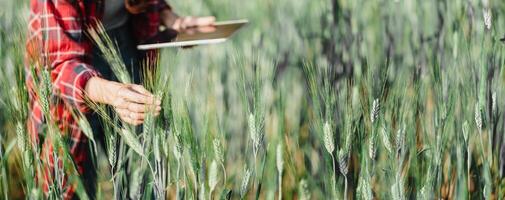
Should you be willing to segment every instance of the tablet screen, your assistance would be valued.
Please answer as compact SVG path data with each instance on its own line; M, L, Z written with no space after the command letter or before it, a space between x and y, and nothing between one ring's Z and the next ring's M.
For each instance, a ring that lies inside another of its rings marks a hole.
M162 31L154 37L149 39L144 43L137 46L138 49L143 50L162 48L169 47L180 47L200 45L209 44L213 44L223 42L230 37L248 22L247 20L237 20L233 21L217 22L212 26L196 27L187 29L182 32L176 32L175 30L169 29Z

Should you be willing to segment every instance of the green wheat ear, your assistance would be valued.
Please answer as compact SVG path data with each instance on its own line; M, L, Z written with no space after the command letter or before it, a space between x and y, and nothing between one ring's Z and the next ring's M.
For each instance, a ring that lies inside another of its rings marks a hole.
M131 83L131 78L126 67L125 63L123 63L122 58L119 52L117 43L111 39L107 33L105 28L101 22L97 20L96 26L88 28L87 33L92 40L102 53L104 58L108 62L111 67L112 71L119 81L123 83Z
M128 145L137 153L142 156L144 156L144 151L141 144L140 143L136 137L129 129L125 128L123 128L119 133Z
M209 171L209 180L208 184L210 189L209 193L212 194L212 193L216 187L216 186L218 182L218 166L216 161L214 160L213 160L210 166Z
M251 22L248 27L222 45L202 46L184 50L169 48L161 50L158 64L147 59L143 64L143 85L158 97L163 97L163 117L148 118L141 135L112 117L105 106L89 102L89 107L98 114L104 128L108 159L98 154L99 199L257 199L457 199L503 199L503 190L501 150L504 130L502 106L505 78L504 39L496 40L505 30L501 24L505 19L500 13L505 7L501 1L406 1L332 0L322 1L300 0L252 1L206 0L196 6L192 1L175 1L173 7L216 14L221 20L245 15ZM71 171L70 182L78 182L68 144L51 112L53 101L59 100L57 88L52 86L53 67L47 63L25 70L25 45L29 36L27 17L37 14L30 13L28 1L0 1L0 130L0 199L60 199L63 191L63 172ZM93 42L111 65L113 73L124 83L132 82L115 42L106 33L106 28L99 24L78 40ZM39 98L46 124L41 127L40 143L34 144L27 130L31 128L25 121L30 115L29 94ZM45 195L43 181L39 175L46 167L40 158L44 141L63 149L50 157L63 164L55 167L49 177L54 183ZM75 115L76 122L90 140L98 139L86 120ZM26 91L25 75L31 72L35 81L34 91ZM80 183L76 189L80 199L86 199L86 192ZM79 35L72 31L53 35L56 37ZM81 22L61 18L66 23L78 26ZM61 4L69 1L43 1ZM63 62L82 61L77 58Z
M240 195L241 199L245 199L244 198L247 193L249 189L249 180L251 176L251 171L248 169L247 168L242 179L242 183L240 189Z
M323 128L324 138L324 145L326 149L326 150L329 154L333 154L333 152L335 148L333 135L333 131L331 126L329 122L326 121L324 124Z

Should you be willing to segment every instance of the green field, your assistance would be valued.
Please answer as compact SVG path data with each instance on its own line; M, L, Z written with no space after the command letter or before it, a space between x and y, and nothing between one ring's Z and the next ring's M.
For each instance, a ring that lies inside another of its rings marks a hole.
M135 127L123 125L106 113L106 106L93 104L94 111L103 114L103 123L109 128L104 135L90 135L90 141L105 136L106 145L114 147L107 151L96 145L90 145L98 154L95 163L98 167L98 199L311 199L505 199L505 114L505 43L500 40L505 34L505 1L495 0L259 0L252 1L210 0L184 1L170 0L171 4L180 15L215 15L218 20L248 19L251 23L226 43L185 49L163 49L156 71L143 78L145 87L162 98L163 113L158 117L148 117L140 133L136 134ZM56 184L50 188L50 196L44 196L41 181L33 178L43 166L40 160L40 150L32 145L25 124L28 113L28 102L25 81L24 47L29 5L26 1L2 0L0 4L0 199L60 199L62 188ZM80 178L66 149L66 139L53 121L47 124L47 140L63 150L53 155L65 163L53 179L68 171L71 183L80 185ZM51 85L42 75L38 90L50 91ZM89 195L79 186L76 193L84 200ZM81 127L86 129L87 121L82 120Z

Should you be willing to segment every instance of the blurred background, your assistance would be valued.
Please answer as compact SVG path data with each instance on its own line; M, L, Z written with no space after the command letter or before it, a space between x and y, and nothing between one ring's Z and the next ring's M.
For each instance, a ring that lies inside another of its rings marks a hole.
M500 151L503 142L504 74L503 69L504 59L502 38L505 33L505 2L497 0L372 0L256 0L252 1L206 0L181 1L171 0L170 4L179 15L216 16L217 20L248 19L250 23L226 43L185 49L165 49L160 52L160 67L170 73L170 84L166 86L176 105L185 104L202 165L209 165L214 156L213 141L217 138L223 145L227 182L218 186L216 197L225 189L232 190L232 199L240 199L246 169L256 169L244 199L276 199L281 191L283 199L402 199L483 199L503 199L502 163ZM13 199L25 198L21 156L16 145L16 128L9 108L20 102L11 95L23 78L15 69L23 69L24 39L28 14L28 1L2 0L0 5L0 175L1 194ZM250 114L260 115L261 141L263 164L258 167L250 133ZM107 159L103 151L98 158L101 168L99 176L102 197L113 198ZM167 186L170 200L176 197L175 186L188 184L171 175ZM169 173L175 174L175 161L170 157ZM175 144L170 136L169 149ZM175 109L175 115L187 112ZM325 133L325 123L332 134ZM280 163L283 173L278 177ZM334 150L329 150L329 143L333 144ZM186 198L198 197L187 194Z

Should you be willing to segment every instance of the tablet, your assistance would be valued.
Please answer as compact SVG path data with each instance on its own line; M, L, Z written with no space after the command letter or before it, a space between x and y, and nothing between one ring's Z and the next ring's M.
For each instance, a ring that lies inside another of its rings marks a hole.
M171 29L167 29L158 33L156 36L147 40L143 43L136 47L140 50L146 50L163 48L170 47L187 47L199 45L215 44L225 42L229 38L241 28L249 22L246 20L235 20L229 21L216 22L213 26L197 27L187 29L181 33Z

